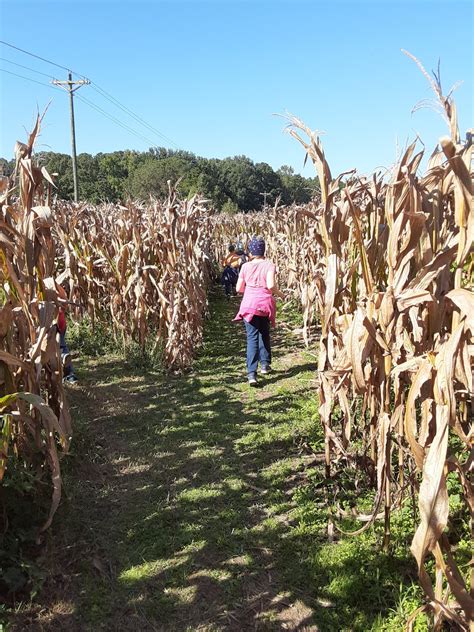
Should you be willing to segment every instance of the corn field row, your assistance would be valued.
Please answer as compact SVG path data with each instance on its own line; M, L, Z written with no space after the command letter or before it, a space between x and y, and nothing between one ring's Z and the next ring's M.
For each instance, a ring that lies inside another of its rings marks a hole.
M181 201L171 187L166 200L143 206L133 204L123 206L51 203L53 182L47 171L34 165L33 148L41 123L39 119L26 144L16 143L16 172L10 182L3 183L0 199L0 273L1 281L0 340L1 407L0 482L11 459L16 459L39 480L52 482L52 497L49 514L42 528L49 528L61 496L60 454L67 452L72 433L70 415L62 381L63 375L57 320L60 307L78 319L87 312L93 325L99 321L112 328L114 335L126 341L134 340L143 348L150 339L162 356L164 365L171 371L181 371L189 367L200 340L207 308L207 291L211 276L209 261L209 214L199 198ZM8 529L8 517L4 515L4 530Z
M56 225L55 230L62 254L58 261L58 278L68 289L70 303L86 309L92 321L111 322L115 335L126 340L134 339L143 349L150 338L163 347L163 359L167 369L180 371L190 366L195 350L201 339L207 304L207 292L210 279L208 213L202 202L196 198L186 201L179 200L172 188L165 203L156 201L147 207L132 203L127 206L104 205L96 207L89 205L58 203L54 208Z
M417 142L408 147L388 180L375 173L370 179L351 173L333 179L320 139L297 118L290 120L290 134L301 143L315 166L321 186L321 199L304 208L274 208L266 213L216 218L216 251L223 251L227 242L260 232L266 236L270 255L276 262L282 284L292 288L302 304L306 341L312 326L319 325L318 393L321 419L325 433L326 478L331 479L340 465L350 463L367 471L376 491L373 509L358 534L378 520L384 520L384 548L390 545L390 513L412 494L418 497L419 521L410 547L417 564L420 582L434 617L434 629L441 629L446 620L466 630L474 619L474 593L465 569L459 567L452 547L447 479L451 475L458 479L472 529L474 498L470 477L473 463L474 363L474 216L471 169L473 148L460 143L454 102L443 96L438 82L434 86L451 132L430 157L424 175L418 175L424 151L417 151ZM337 525L330 521L330 536ZM434 559L434 570L428 570Z

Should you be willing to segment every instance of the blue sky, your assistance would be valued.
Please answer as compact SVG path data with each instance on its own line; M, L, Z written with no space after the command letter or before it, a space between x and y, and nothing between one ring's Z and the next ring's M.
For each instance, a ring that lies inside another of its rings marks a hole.
M333 173L356 167L363 173L393 163L397 149L418 133L430 151L446 129L442 118L427 108L412 114L413 105L432 96L426 81L413 62L401 53L401 47L410 50L430 71L441 58L441 73L445 91L459 80L464 82L455 93L462 133L473 124L473 7L472 2L408 0L350 1L229 1L119 2L114 0L35 2L20 0L0 0L0 38L87 76L180 147L211 158L245 154L257 161L264 161L276 168L285 163L302 172L304 152L290 136L283 133L285 121L272 115L288 111L302 118L311 128L324 131L323 141ZM0 68L41 81L42 86L0 71L1 126L0 131L0 156L11 157L15 140L24 138L38 106L42 110L51 98L38 149L70 152L68 95L47 88L48 78L0 60ZM145 151L151 143L121 128L84 103L76 99L77 151L94 153L129 148ZM77 92L158 145L171 145L137 123L88 85ZM65 72L0 44L0 57L64 79Z

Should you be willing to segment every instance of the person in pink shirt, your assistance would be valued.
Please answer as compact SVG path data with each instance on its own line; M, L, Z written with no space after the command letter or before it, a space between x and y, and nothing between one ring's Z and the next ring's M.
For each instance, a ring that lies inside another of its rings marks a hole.
M243 298L238 312L234 320L243 320L247 335L247 365L248 381L251 386L257 386L257 370L260 362L260 374L268 374L271 369L271 352L270 325L274 326L276 313L275 296L285 297L277 286L275 276L275 265L269 260L265 258L265 241L261 236L252 238L248 245L250 260L242 266L236 288L238 293L243 293Z

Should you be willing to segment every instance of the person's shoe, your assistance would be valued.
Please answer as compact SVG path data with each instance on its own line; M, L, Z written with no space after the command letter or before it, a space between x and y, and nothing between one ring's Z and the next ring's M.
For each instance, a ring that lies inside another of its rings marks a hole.
M248 373L248 382L249 386L256 387L257 385L257 379L255 374L254 373L250 373L249 375Z
M272 372L270 371L272 370L270 365L264 365L266 366L261 366L260 372L262 375L266 375Z
M63 378L63 382L66 383L72 384L76 384L78 383L78 379L76 375L72 373L67 376Z

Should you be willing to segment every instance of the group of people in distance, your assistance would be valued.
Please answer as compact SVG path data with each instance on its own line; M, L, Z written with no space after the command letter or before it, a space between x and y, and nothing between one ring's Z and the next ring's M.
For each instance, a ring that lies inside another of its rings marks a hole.
M257 373L259 368L262 375L268 374L271 370L271 350L270 327L275 325L276 309L275 297L284 298L284 294L279 290L276 281L276 271L274 263L265 257L266 245L263 237L257 235L249 241L246 252L241 243L229 245L229 251L222 263L224 268L221 279L228 299L233 295L244 294L235 320L244 322L247 338L247 374L249 386L257 386Z
M228 299L239 294L243 295L239 308L233 321L243 321L247 338L247 350L246 357L248 382L250 386L257 386L257 373L265 375L271 371L272 352L271 347L270 328L275 325L276 311L275 297L286 298L278 287L276 279L276 269L274 263L265 257L266 245L263 237L257 236L249 240L246 250L241 242L229 244L228 253L222 262L223 266L221 281ZM58 285L58 292L62 302L57 323L63 368L63 381L73 384L77 382L66 340L66 292Z
M248 256L241 241L236 244L230 243L228 247L228 252L223 261L222 260L223 270L221 277L221 281L224 288L225 294L228 300L233 296L237 296L236 287L240 271L244 263L248 262Z

